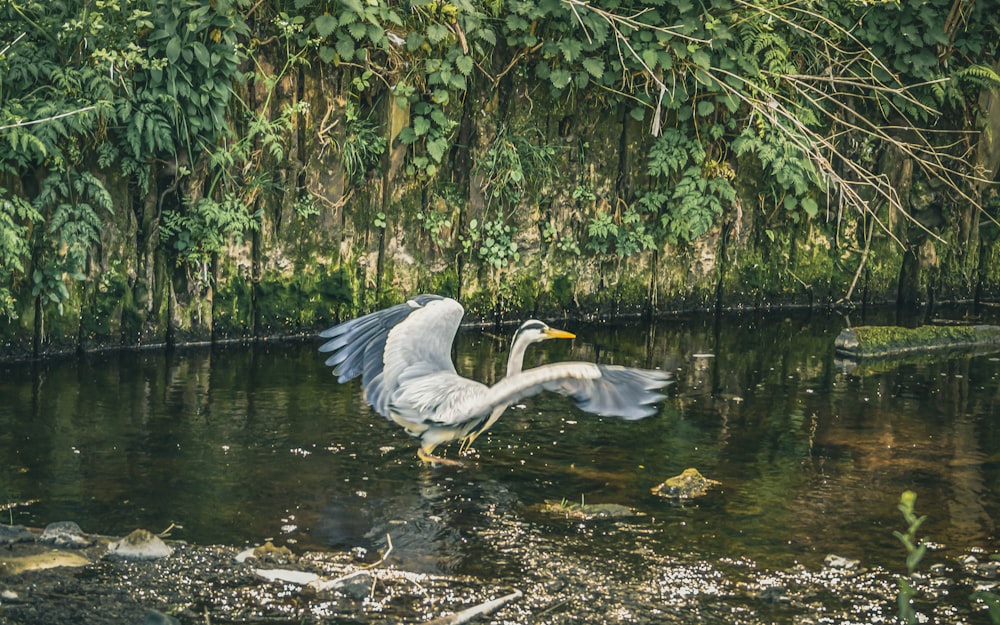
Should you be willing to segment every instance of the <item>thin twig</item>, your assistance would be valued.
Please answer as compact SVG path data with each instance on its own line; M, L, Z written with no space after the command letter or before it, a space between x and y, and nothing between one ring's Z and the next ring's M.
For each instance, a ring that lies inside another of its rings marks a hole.
M0 126L0 131L52 121L67 117L91 110L95 109L97 105L91 105L76 110L62 113L41 119L26 121L22 121L4 126Z
M381 558L376 562L364 567L366 569L371 569L376 567L384 563L386 559L393 550L393 545L391 539L391 535L387 533L386 538L388 547L386 551L382 554Z
M0 57L4 56L8 50L20 41L24 37L26 36L26 32L23 32L17 37L9 44L0 51Z
M519 590L515 588L514 592L499 598L488 601L456 613L434 619L425 623L424 625L461 625L468 622L477 617L488 614L495 611L510 602L522 597L523 593Z

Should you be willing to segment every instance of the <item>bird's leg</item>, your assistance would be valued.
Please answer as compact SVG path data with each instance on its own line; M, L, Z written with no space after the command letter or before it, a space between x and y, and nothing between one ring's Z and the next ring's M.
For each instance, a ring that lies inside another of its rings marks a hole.
M459 451L459 455L463 455L468 452L471 451L472 445L478 436L479 436L480 432L473 432L466 436L465 438L461 439Z
M418 457L425 463L461 467L466 465L460 461L437 456L432 454L433 448L427 449L420 447L417 452Z

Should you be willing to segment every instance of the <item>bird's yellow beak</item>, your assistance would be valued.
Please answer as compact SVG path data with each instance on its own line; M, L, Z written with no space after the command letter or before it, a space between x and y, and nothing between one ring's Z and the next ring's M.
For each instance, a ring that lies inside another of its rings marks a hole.
M570 339L577 338L575 334L565 331L551 328L547 328L544 332L547 338L552 339Z

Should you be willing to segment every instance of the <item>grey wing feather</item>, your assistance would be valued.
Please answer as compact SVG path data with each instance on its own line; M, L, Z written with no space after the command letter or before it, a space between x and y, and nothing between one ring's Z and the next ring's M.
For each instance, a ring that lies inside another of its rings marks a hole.
M328 340L318 349L322 352L332 352L325 364L332 366L340 384L361 376L366 399L379 414L388 417L388 401L399 382L400 377L413 367L424 371L442 369L454 371L450 356L451 344L464 312L460 304L453 300L434 295L419 295L404 303L345 322L321 332L319 336ZM429 332L438 337L447 336L447 342L442 338L431 341Z
M362 365L376 355L380 361L386 338L390 330L405 319L414 311L432 301L444 299L433 295L420 295L404 303L356 318L332 327L319 333L319 337L330 339L318 348L320 352L334 352L324 363L333 367L340 383L350 381L363 373ZM364 385L370 380L363 380Z
M634 420L650 416L656 413L655 404L666 397L659 391L671 383L671 374L663 371L603 365L585 362L562 362L529 369L503 379L492 387L468 387L452 394L434 417L435 422L450 424L460 423L489 414L495 406L507 405L546 390L572 398L580 409L595 414Z
M671 376L667 372L607 365L597 365L601 376L594 378L568 378L544 384L544 388L572 398L580 409L593 414L617 417L629 420L641 419L655 414L656 410L655 404L666 397L659 390L671 383Z

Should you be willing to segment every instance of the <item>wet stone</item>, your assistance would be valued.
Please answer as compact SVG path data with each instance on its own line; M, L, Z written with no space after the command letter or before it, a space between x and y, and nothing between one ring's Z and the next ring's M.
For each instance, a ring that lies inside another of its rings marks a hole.
M759 598L765 601L775 603L787 603L792 600L783 587L772 586L763 589L759 594Z
M93 540L86 536L78 524L72 521L63 521L59 522L50 523L43 531L39 539L40 542L51 544L57 547L68 548L85 548L95 544Z
M279 565L284 565L294 563L296 559L295 554L286 546L277 547L271 541L267 541L265 544L255 548L253 551L252 557L259 563L263 563Z
M166 545L160 537L144 529L137 529L123 539L111 543L108 548L108 557L115 559L134 560L153 560L171 555L173 551L170 547Z
M584 520L636 516L640 516L640 513L633 509L623 505L610 503L596 504L587 504L569 503L565 501L559 501L547 500L541 507L541 511L546 513L563 515L567 517Z
M370 575L365 574L356 576L344 581L338 588L342 593L356 601L360 601L366 598L371 591L373 579Z
M34 541L36 537L33 533L28 530L22 525L0 525L0 545L6 545L15 543L28 542Z
M181 622L176 618L154 609L148 609L143 620L143 625L181 625Z
M51 550L31 554L0 557L0 577L18 575L25 572L64 567L83 567L90 563L88 559L73 552L58 550Z
M679 475L669 478L659 485L650 490L653 494L672 499L689 499L705 495L712 486L719 485L718 481L706 478L696 468L687 468Z
M824 560L824 565L829 568L844 570L856 570L860 563L859 560L848 558L834 554L828 554Z

